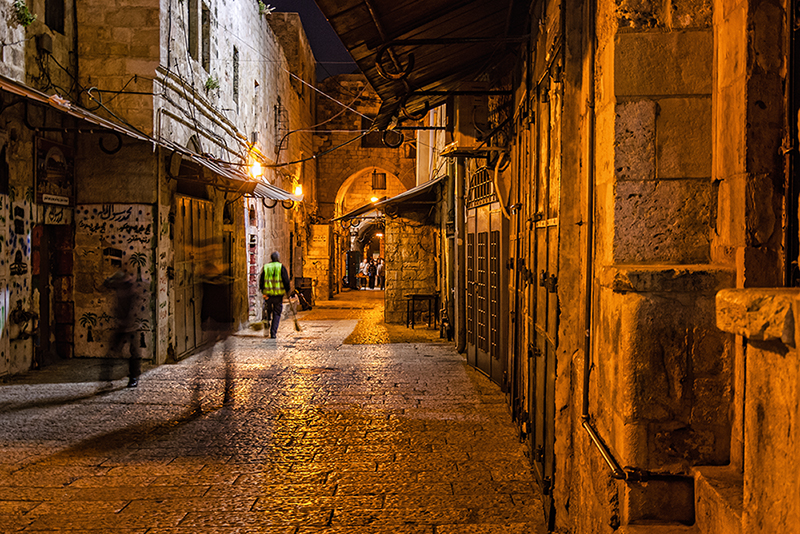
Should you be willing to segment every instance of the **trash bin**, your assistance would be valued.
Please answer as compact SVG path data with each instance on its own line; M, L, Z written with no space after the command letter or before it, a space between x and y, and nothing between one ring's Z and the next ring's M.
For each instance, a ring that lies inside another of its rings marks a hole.
M313 302L313 282L311 277L295 277L295 289L298 294L300 303L302 310L308 310L312 308Z

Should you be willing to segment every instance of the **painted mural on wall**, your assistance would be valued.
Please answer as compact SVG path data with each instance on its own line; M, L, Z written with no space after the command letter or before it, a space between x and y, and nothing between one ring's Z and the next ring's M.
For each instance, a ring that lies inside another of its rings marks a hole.
M75 211L76 273L82 273L80 279L76 280L75 317L75 356L107 357L110 351L109 342L117 323L113 313L114 294L103 287L103 281L121 270L133 274L137 297L133 310L137 332L135 337L142 357L146 359L154 358L154 247L155 242L153 206L144 204L87 204L77 206Z
M159 328L157 334L156 348L160 363L168 358L174 360L174 345L172 341L172 332L171 328L172 322L167 319L173 314L169 292L171 281L174 277L172 247L170 246L173 236L174 211L169 206L159 205L159 232L157 248L158 252L157 275L158 285L158 293L156 301L156 310Z
M35 213L34 192L31 180L18 182L11 177L30 177L33 173L32 165L21 156L23 151L32 149L30 142L10 143L4 133L0 131L0 223L6 230L5 238L0 240L0 328L2 332L0 339L0 375L13 374L25 371L30 368L38 319L38 292L32 292L30 265L31 261L31 230Z

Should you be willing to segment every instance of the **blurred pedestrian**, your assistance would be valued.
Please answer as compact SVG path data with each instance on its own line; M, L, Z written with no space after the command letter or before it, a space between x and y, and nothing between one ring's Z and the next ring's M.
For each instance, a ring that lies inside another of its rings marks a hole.
M291 292L289 275L286 269L280 262L280 257L278 251L271 253L271 262L264 265L260 277L259 285L265 300L265 315L264 319L270 323L270 338L276 338L283 307L283 299L284 295L288 296Z
M234 321L231 303L231 295L232 279L229 262L224 261L222 243L209 239L195 250L195 261L197 265L196 280L202 284L202 296L200 316L204 342L213 343L206 351L203 359L211 360L218 345L222 353L224 368L224 387L223 404L231 404L233 400L233 377L234 373L232 348L230 339L234 330ZM200 393L202 381L198 370L195 383L195 408L200 411Z
M126 343L129 347L129 357L128 382L127 387L132 388L137 387L141 373L141 357L135 336L137 330L134 309L140 296L137 290L133 274L121 269L104 280L102 287L114 291L115 297L113 312L116 323L109 346L108 358L113 358L124 349ZM113 360L103 367L101 381L110 382L112 378L112 372Z

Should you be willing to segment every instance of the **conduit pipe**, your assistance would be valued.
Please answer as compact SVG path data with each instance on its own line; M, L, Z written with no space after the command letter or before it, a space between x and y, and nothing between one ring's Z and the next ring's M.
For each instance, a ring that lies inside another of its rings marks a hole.
M506 206L505 200L502 196L502 192L499 186L498 177L501 164L504 158L508 156L507 152L500 152L498 155L496 164L494 169L493 178L493 186L496 194L503 214L506 219L510 220L511 218Z
M649 480L685 480L692 477L682 474L653 472L629 466L622 467L592 424L589 409L590 400L589 393L592 358L592 317L594 258L594 198L596 125L595 112L595 65L596 41L595 2L587 1L588 21L591 26L588 32L589 90L587 109L588 126L587 131L587 189L586 245L585 296L585 319L584 357L581 423L595 446L610 469L612 478L629 482L641 482Z
M466 349L466 259L464 242L466 225L465 216L465 163L462 157L456 158L455 175L455 252L456 264L455 269L457 274L456 285L456 327L457 351L462 354Z

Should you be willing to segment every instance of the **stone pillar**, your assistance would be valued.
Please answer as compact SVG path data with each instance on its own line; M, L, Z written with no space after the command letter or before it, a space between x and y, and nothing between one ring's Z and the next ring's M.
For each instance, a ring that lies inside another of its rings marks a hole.
M711 243L717 219L717 190L712 178L712 89L713 41L710 9L692 1L658 4L601 3L598 7L597 166L596 180L598 289L595 313L595 353L590 392L590 414L621 465L651 471L687 474L690 465L728 462L730 434L729 412L732 369L730 338L714 327L714 295L718 289L734 284L731 267L712 265ZM692 484L666 482L643 484L619 482L621 524L644 520L693 521Z
M746 339L746 395L743 402L743 498L741 519L742 523L741 531L750 534L765 534L773 532L796 532L800 523L800 456L796 453L800 447L800 356L797 349L797 341L800 337L796 319L800 313L800 289L732 289L719 292L716 299L716 318L719 329Z
M406 318L406 303L405 296L412 293L436 293L437 280L434 266L435 254L434 227L424 224L425 214L410 212L397 217L386 219L385 240L386 291L385 296L385 323L404 323Z

